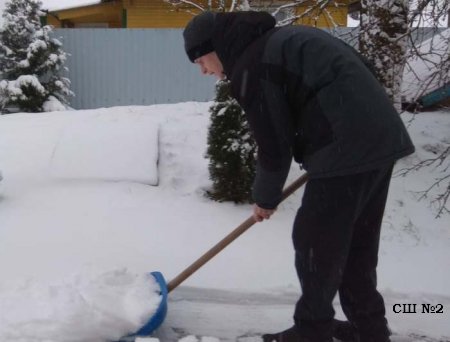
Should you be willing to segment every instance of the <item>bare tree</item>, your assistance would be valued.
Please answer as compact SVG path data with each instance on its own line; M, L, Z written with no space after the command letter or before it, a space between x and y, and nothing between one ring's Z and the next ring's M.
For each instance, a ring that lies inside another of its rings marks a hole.
M340 0L294 0L290 1L276 0L233 0L229 1L221 0L208 0L207 2L199 0L162 0L165 2L177 8L177 10L183 10L190 13L194 13L199 11L212 10L222 12L232 12L240 10L265 10L272 14L278 21L278 26L285 26L306 21L313 26L317 26L321 18L329 23L329 27L337 27L343 25L336 20L334 13L337 8L341 8L347 5Z
M403 93L404 101L411 104L414 107L420 106L420 99L425 95L450 83L450 29L444 30L446 18L450 10L449 2L444 0L422 0L411 3L415 6L411 9L408 20L410 28L410 33L408 39L410 48L407 52L404 79L403 82L404 86ZM426 26L428 29L419 29Z
M440 176L434 179L430 186L426 189L418 192L420 200L431 197L431 204L436 206L436 210L437 212L436 217L440 217L444 214L450 214L449 200L450 196L450 142L444 149L443 151L435 151L436 157L426 159L408 168L401 169L395 173L396 176L405 176L414 171L417 171L423 168L432 168L440 174ZM435 190L435 195L430 193Z

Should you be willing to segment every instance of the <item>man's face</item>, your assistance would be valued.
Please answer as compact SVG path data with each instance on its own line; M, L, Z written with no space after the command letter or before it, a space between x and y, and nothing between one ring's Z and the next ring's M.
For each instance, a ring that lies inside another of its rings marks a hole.
M214 75L219 79L224 79L225 77L222 64L217 55L216 52L212 52L195 59L195 63L199 65L201 70L202 74L207 75Z

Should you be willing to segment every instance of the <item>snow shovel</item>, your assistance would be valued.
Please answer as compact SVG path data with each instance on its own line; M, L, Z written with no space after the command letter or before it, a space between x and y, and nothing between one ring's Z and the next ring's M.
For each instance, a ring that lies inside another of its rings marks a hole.
M147 336L154 332L163 322L167 313L167 295L184 281L236 239L256 223L256 222L252 215L209 250L172 280L167 284L163 276L160 272L152 272L151 275L153 276L160 287L161 301L156 312L142 328L131 336ZM283 190L282 201L283 201L307 182L307 174L305 173Z

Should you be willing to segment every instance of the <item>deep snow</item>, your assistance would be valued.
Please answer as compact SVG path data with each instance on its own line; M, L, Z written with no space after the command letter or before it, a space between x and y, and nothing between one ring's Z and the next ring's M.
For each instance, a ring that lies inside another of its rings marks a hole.
M152 306L143 299L142 280L149 271L160 270L170 280L250 215L251 206L211 202L202 195L209 184L205 153L209 103L182 103L144 107L123 107L38 114L17 114L0 116L0 168L4 177L0 187L0 341L22 342L67 341L102 341L136 329ZM290 239L291 224L301 197L301 190L284 203L270 221L255 226L170 294L169 315L156 336L162 341L193 340L195 334L201 342L226 341L257 341L252 335L288 327L298 291ZM411 334L424 335L448 341L450 334L449 215L436 220L430 197L418 202L416 192L426 189L445 170L441 168L428 169L393 179L384 222L379 265L379 288L386 297L388 318L395 333L394 342L414 340ZM398 171L421 159L433 156L449 144L450 112L403 115L418 151L397 164ZM392 306L398 303L443 304L443 314L395 314ZM290 181L302 173L293 165ZM125 289L119 286L124 277L130 285ZM336 301L338 316L343 316Z

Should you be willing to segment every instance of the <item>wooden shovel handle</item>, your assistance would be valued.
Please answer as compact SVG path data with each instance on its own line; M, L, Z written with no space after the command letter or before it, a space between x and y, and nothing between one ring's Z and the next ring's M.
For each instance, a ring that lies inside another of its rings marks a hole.
M168 292L170 292L181 284L185 280L220 252L232 242L256 223L255 219L251 216L242 223L224 238L182 272L167 284ZM307 174L305 173L295 181L285 188L282 195L282 202L303 185L307 180Z

